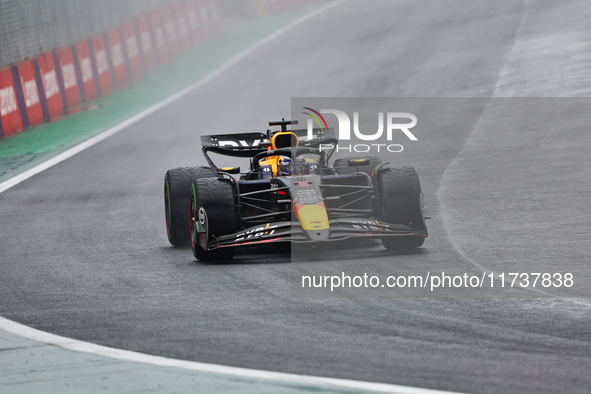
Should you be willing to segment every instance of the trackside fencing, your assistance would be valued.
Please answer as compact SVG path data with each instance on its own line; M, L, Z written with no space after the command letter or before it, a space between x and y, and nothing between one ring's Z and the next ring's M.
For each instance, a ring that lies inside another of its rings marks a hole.
M177 57L220 34L222 27L220 11L233 5L234 0L178 0L174 1L152 0L85 0L0 0L0 123L0 140L44 122L55 121L66 115L83 110L92 100L109 95L115 89L126 88L150 72L154 67L173 61ZM320 2L317 0L256 0L251 2L234 3L242 7L248 3L247 12L253 17L261 17ZM106 11L110 7L119 10L116 17ZM85 12L75 12L77 8L86 7ZM58 7L70 6L60 12Z

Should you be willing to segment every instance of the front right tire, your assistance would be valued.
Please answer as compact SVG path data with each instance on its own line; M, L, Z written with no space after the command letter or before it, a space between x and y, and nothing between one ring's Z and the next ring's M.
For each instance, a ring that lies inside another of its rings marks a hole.
M378 209L378 218L387 223L404 225L423 232L427 235L427 229L423 215L423 197L419 178L415 168L408 166L397 167L384 169L379 171L377 178L377 184L379 196ZM417 248L423 245L425 237L421 236L397 236L381 238L383 245L389 250L404 250Z

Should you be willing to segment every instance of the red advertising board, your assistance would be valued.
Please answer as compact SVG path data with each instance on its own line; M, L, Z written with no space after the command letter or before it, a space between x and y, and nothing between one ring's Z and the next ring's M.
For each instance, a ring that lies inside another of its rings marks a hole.
M57 74L55 61L53 53L40 55L37 59L41 79L47 105L48 113L51 118L59 117L64 115L64 110L60 87Z
M196 46L202 41L201 37L200 28L200 22L197 10L193 1L194 0L184 0L185 4L187 19L190 31L193 38L193 42Z
M0 70L0 119L4 137L12 135L22 130L23 126L19 107L16 95L16 91L11 68L9 67Z
M85 96L86 100L89 101L94 100L98 95L96 87L95 77L93 72L92 65L91 56L88 43L87 41L81 41L76 46L76 50L78 58L78 62L80 69L82 84L84 88ZM109 78L110 81L110 75Z
M149 14L150 23L154 37L156 48L158 55L159 60L161 64L168 63L169 57L166 40L158 12L157 10L152 10Z
M17 65L20 81L29 123L29 126L34 126L43 122L43 113L39 93L39 88L38 88L35 76L35 68L32 60L29 59Z
M103 37L101 34L93 36L92 41L93 48L95 63L96 61L96 69L102 96L110 95L111 88L113 83L112 78L110 72L109 63L106 50L107 50Z
M187 21L185 8L182 0L177 0L173 5L174 17L176 20L176 24L178 28L179 38L182 46L185 50L189 49L192 45L191 34Z
M73 55L71 47L67 47L59 50L58 55L63 81L64 85L63 87L66 98L66 104L69 109L79 104L81 100L80 89L77 79Z
M125 45L130 71L133 77L136 78L141 77L143 67L141 58L140 53L140 46L139 41L136 35L135 25L134 21L128 21L122 26Z
M177 32L177 30L171 7L170 5L166 5L159 8L160 17L161 16L165 34L171 53L173 57L179 55L181 52L181 44Z
M113 68L116 81L118 87L125 87L128 85L127 76L127 72L123 48L120 31L118 27L116 27L109 30L107 34L108 45L111 57L111 64Z

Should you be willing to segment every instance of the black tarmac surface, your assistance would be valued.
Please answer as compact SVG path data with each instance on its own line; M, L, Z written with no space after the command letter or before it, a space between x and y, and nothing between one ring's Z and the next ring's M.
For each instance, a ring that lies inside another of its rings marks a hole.
M196 263L189 250L170 248L165 237L162 192L164 172L174 166L204 164L197 135L204 133L260 130L268 120L290 116L290 97L321 96L413 97L586 96L591 89L589 15L591 10L586 1L347 1L286 32L178 103L160 111L111 138L0 195L0 315L52 333L114 347L177 358L242 367L477 393L591 392L591 300L500 298L405 299L385 297L303 298L291 292L289 253L241 254L232 265ZM392 256L376 244L369 251L352 248L342 256L343 266L364 264L385 276L401 269L409 273L453 266L459 271L479 273L478 265L497 271L530 271L537 264L547 270L567 264L582 270L590 261L588 200L591 178L588 160L591 143L584 100L563 106L556 118L565 119L564 128L513 126L504 100L475 106L472 125L461 119L420 139L418 147L398 159L417 168L433 220L429 222L430 237L420 251ZM543 114L553 109L551 100L542 102ZM574 290L572 296L583 297L588 289Z

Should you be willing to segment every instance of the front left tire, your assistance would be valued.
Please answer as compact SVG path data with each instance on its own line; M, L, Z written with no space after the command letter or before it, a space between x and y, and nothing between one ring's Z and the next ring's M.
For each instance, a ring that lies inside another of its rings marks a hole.
M168 170L165 176L164 192L165 210L166 229L168 239L171 245L181 247L190 245L190 206L191 186L196 179L205 178L214 176L213 171L207 167L181 167Z
M208 243L218 237L235 233L238 229L237 210L237 206L236 197L231 183L228 179L210 178L198 179L193 183L190 198L191 215L190 228L190 235L192 250L195 258L201 261L215 261L228 260L233 259L235 248L221 248L213 250L206 250L200 245L195 220L202 220L204 225L206 224L208 229Z

